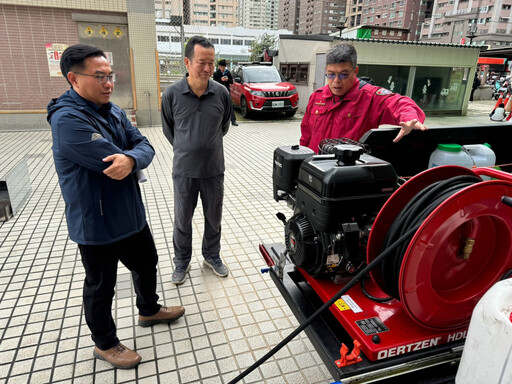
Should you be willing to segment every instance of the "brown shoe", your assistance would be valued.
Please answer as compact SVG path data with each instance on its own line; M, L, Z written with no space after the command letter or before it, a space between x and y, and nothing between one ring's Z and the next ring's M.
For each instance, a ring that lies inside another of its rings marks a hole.
M178 319L184 315L185 311L184 306L178 306L168 307L162 306L159 311L155 315L149 316L145 316L139 315L139 320L138 324L142 327L148 327L160 323L169 323L174 321Z
M99 359L109 362L113 366L117 368L126 369L132 368L138 365L142 359L139 354L120 343L114 347L107 350L102 350L95 346L94 352L94 356Z

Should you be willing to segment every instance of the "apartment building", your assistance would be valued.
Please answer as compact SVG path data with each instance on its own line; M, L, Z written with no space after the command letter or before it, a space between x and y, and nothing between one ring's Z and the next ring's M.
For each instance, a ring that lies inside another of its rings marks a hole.
M279 0L238 0L237 25L240 27L256 29L262 29L275 30L279 29L278 17L279 5Z
M184 0L179 2L175 0L155 0L155 19L169 19L173 25L183 24L205 26L218 26L235 27L237 24L237 0Z
M347 0L346 11L346 27L349 28L357 27L361 25L361 20L363 12L363 5L368 2L364 0Z
M299 16L300 0L279 0L279 14L280 16L278 21L279 25L279 28L288 30L293 32L293 34L298 34L299 28Z
M492 48L498 48L506 46L512 46L512 0L435 0L431 17L424 22L421 32L421 41L427 41L445 43L486 45Z
M393 1L385 0L348 0L346 13L347 15L347 27L355 27L362 24L379 26L393 28L401 28L410 30L408 37L409 41L416 41L420 39L422 23L425 19L430 17L432 10L433 0L397 0Z
M338 30L337 27L339 23L340 17L345 15L346 0L281 0L279 7L279 14L283 16L279 21L279 28L286 29L300 35L308 35L321 34L328 35Z

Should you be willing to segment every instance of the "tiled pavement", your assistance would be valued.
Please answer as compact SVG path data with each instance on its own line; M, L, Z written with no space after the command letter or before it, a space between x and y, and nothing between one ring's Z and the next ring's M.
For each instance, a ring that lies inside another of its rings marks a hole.
M0 177L24 157L28 162L32 192L20 211L9 221L0 223L0 383L227 383L288 335L298 324L267 273L263 276L259 269L265 265L258 251L258 244L264 242L282 242L283 226L274 216L278 209L288 214L287 207L272 200L272 153L276 146L298 143L300 118L290 120L255 122L241 122L239 127L232 127L225 139L226 168L222 244L222 256L232 272L227 279L217 278L210 270L202 267L201 242L203 219L199 205L194 220L194 248L192 268L186 283L178 287L171 283L172 266L172 205L171 150L158 127L141 129L156 148L157 155L146 173L148 180L142 187L144 201L160 258L158 292L163 302L168 305L183 304L187 314L174 324L142 328L136 325L136 310L129 272L120 264L114 310L120 339L142 355L143 361L137 369L119 370L92 358L93 345L83 315L81 294L84 275L76 244L68 239L62 200L51 153L51 135L49 130L19 131L0 130ZM301 334L243 381L247 383L328 383L333 381L307 337ZM458 125L488 122L488 102L475 103L465 118L429 118L426 123L432 126L444 123Z
M17 215L0 226L0 383L226 383L281 341L298 325L268 274L262 275L259 269L265 265L258 251L258 243L283 241L283 226L275 217L276 211L288 209L273 201L271 177L273 151L277 145L296 143L299 137L298 120L277 122L241 123L239 127L232 127L225 139L226 167L222 243L222 256L232 272L227 279L218 278L210 269L202 267L201 238L204 224L200 206L194 218L194 251L190 276L186 283L178 287L171 283L172 266L172 205L171 150L159 127L142 129L156 149L157 155L146 173L148 181L142 185L143 197L159 254L158 293L166 305L183 304L187 314L174 324L142 328L136 325L136 310L129 272L120 264L114 310L120 339L142 355L143 361L137 369L117 370L92 357L93 345L83 315L81 294L84 275L76 244L68 239L62 199L52 160L50 131L0 131L0 173L6 171L24 157L27 161L32 185L32 193ZM245 379L246 383L324 383L333 381L306 336L300 335L274 357Z

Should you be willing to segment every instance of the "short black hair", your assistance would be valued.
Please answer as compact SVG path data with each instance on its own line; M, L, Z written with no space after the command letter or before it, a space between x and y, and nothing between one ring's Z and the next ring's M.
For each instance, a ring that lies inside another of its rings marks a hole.
M187 42L185 50L185 57L186 57L190 60L192 60L194 53L194 47L198 44L204 48L210 49L210 48L214 49L214 45L206 38L202 36L192 36Z
M330 64L334 64L345 63L347 62L351 64L354 69L357 65L357 53L355 47L351 45L347 44L338 44L333 47L327 51L326 56L326 65Z
M505 104L504 103L500 103L499 106L501 108L505 107Z
M218 62L218 66L227 66L227 64L226 60L223 59Z
M72 71L81 71L85 69L84 61L90 57L97 57L102 56L106 58L106 54L100 49L94 46L85 44L77 44L67 48L63 53L60 60L60 68L63 76L69 82L67 78L68 73Z

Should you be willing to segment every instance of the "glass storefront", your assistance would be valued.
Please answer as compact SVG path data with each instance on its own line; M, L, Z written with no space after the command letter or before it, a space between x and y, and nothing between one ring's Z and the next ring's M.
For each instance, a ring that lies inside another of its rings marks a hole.
M375 83L377 85L399 94L406 95L408 78L409 78L410 67L404 66L394 66L372 65L367 65L361 64L359 67L358 77L363 79L366 77L371 78Z
M378 85L400 94L410 96L426 113L447 112L452 112L460 114L464 100L464 96L468 85L468 80L469 68L457 67L419 67L397 66L367 65L361 63L358 75L359 78L369 77ZM410 76L413 77L412 88L408 93L407 86Z

